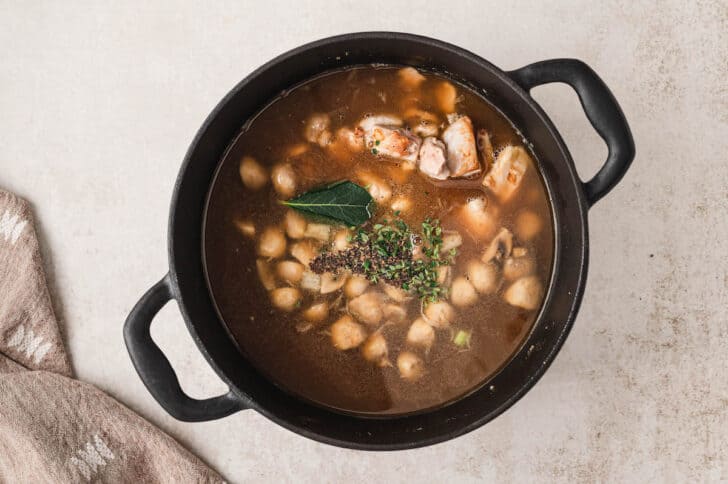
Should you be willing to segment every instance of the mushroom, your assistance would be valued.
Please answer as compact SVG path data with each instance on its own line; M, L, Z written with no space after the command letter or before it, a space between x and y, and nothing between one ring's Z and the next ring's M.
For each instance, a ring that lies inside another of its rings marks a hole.
M281 196L287 197L291 197L295 194L296 188L296 178L292 167L288 164L277 164L273 169L271 173L272 182L275 189Z
M490 262L486 263L477 260L473 260L468 263L466 271L470 282L477 291L482 294L492 294L497 290L499 281L498 276L498 268L494 263Z
M380 331L376 331L369 336L362 347L362 354L365 359L376 364L381 367L390 365L388 358L388 349L386 340Z
M442 237L442 243L440 249L440 253L447 254L450 250L455 249L461 246L463 242L462 236L458 232L452 231L450 232L446 231Z
M357 173L357 177L360 182L368 191L377 203L382 203L387 201L392 195L391 186L382 179L377 176L364 171Z
M308 118L305 129L304 135L307 141L324 146L330 141L331 133L329 129L331 121L329 116L324 113L315 113Z
M352 317L348 315L344 315L330 326L330 332L332 344L338 349L343 350L347 350L358 346L366 339L366 333L363 327L354 321Z
M477 133L477 144L478 150L484 163L484 168L486 172L490 169L494 162L494 153L490 137L490 135L487 130L483 129L479 129Z
M284 221L284 225L287 236L292 239L299 239L303 238L306 230L307 223L304 217L298 213L292 210L289 210L286 215Z
M369 325L375 325L379 324L383 317L383 307L382 294L375 292L368 292L348 301L348 310L357 319Z
M484 253L481 260L484 262L494 261L499 262L510 256L513 248L513 237L511 232L506 228L502 228L493 239Z
M528 276L516 280L504 293L504 298L509 304L529 310L533 310L538 308L541 302L543 295L543 287L537 276Z
M272 270L268 261L264 259L256 259L256 266L259 278L262 284L266 290L272 290L276 288L275 278Z
M246 237L251 238L255 237L256 230L255 225L251 221L247 220L238 220L234 222L236 226L240 233Z
M437 284L442 287L449 286L451 282L452 272L452 268L449 266L440 266L436 269L437 279Z
M337 160L344 161L348 158L350 159L354 153L361 152L364 148L364 141L363 132L361 129L353 130L347 127L342 127L336 131L332 141L328 144L327 148L330 154Z
M316 257L317 248L313 242L309 240L307 240L292 244L290 251L291 255L305 266L309 266L310 262Z
M434 329L421 318L417 318L411 325L406 336L406 341L409 345L424 347L427 351L431 347L435 340L435 334Z
M414 89L418 87L424 82L426 78L419 72L415 68L411 67L406 67L399 70L398 73L400 84L404 89L409 90Z
M337 275L329 272L326 272L321 275L321 281L320 288L321 294L327 294L336 291L342 287L345 283L349 274L343 273Z
M531 161L530 157L524 148L519 146L507 146L499 152L492 167L483 179L483 185L490 189L499 199L502 202L507 202L519 188L524 175Z
M430 303L425 307L424 314L425 321L437 328L447 328L453 320L455 315L453 307L448 303L444 301L439 301Z
M276 258L281 256L285 253L286 247L286 240L282 230L276 227L267 227L261 235L259 242L258 252L261 256L269 258Z
M514 256L505 259L503 266L503 275L506 280L511 281L533 274L536 269L536 263L534 258L526 254L519 256L515 256L515 252L520 252L515 249L513 250Z
M531 240L534 237L543 229L543 220L531 210L523 210L517 216L515 222L515 232L519 240L523 242Z
M389 303L383 306L383 311L384 319L388 322L396 323L400 323L404 321L407 316L407 312L403 307L398 304Z
M386 295L392 300L396 302L404 302L410 299L411 297L406 291L398 287L388 284L384 283L383 288Z
M300 305L301 299L301 294L298 289L286 287L287 288L281 288L275 289L270 292L271 300L274 306L284 311L290 312L291 311Z
M391 206L392 211L397 212L408 212L412 207L412 201L408 197L404 196L399 196L392 201Z
M347 298L351 299L361 295L365 292L369 285L369 281L364 277L360 275L352 275L347 281L344 287L344 292Z
M278 263L276 267L278 276L284 281L290 284L298 284L301 280L304 270L304 266L298 262L290 261L283 261Z
M306 228L304 236L307 237L317 239L325 242L329 240L331 232L331 228L330 225L318 223L309 223Z
M478 296L474 287L466 278L461 276L456 278L453 282L450 292L450 298L453 304L457 306L468 306L473 304L477 301Z
M485 197L476 197L469 200L465 205L460 208L459 215L465 225L470 233L479 238L486 238L491 236L495 232L497 219L497 209L487 204Z
M333 242L333 246L334 250L339 251L343 251L347 249L351 246L350 239L351 235L349 229L344 228L339 230L334 236Z
M301 288L313 292L319 292L321 288L321 276L309 270L305 270L302 275L301 282Z
M439 108L446 114L454 112L457 99L457 92L455 87L450 82L444 81L438 84L435 89L435 95Z
M422 359L412 352L404 351L398 355L397 364L401 377L406 380L413 381L417 380L424 375L424 363Z
M239 171L242 182L248 189L257 190L263 187L267 182L267 174L265 168L256 161L253 157L245 156L241 161L239 167Z
M319 322L325 319L328 314L329 310L329 304L325 301L317 303L315 303L301 313L305 319L312 322Z

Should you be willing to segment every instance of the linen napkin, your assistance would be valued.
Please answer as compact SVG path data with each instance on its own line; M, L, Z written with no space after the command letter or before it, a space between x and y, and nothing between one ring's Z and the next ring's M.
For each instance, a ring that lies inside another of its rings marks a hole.
M222 482L221 477L171 438L117 401L91 385L74 379L51 302L30 209L27 202L0 189L0 482L115 482Z

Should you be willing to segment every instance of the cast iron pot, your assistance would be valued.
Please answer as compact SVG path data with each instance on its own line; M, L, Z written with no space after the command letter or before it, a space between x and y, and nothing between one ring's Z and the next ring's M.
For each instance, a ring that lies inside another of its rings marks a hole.
M392 450L419 447L451 439L484 425L510 407L536 383L556 356L573 324L585 288L588 260L587 209L617 185L634 157L635 150L629 127L616 100L601 79L584 63L571 59L546 60L507 73L474 54L444 42L408 34L372 32L343 35L310 43L277 57L245 78L217 105L199 130L185 157L172 197L168 237L169 273L143 296L125 322L124 337L134 366L150 392L168 413L182 421L203 421L221 418L244 409L253 409L286 428L310 438L338 446L371 450ZM305 402L289 394L267 379L239 352L217 314L207 286L202 259L202 227L207 195L222 154L247 119L283 90L326 70L371 63L408 65L440 71L483 92L519 129L532 144L550 196L555 234L554 268L543 306L531 334L507 365L485 385L458 401L436 410L404 417L376 418L346 415ZM588 119L608 146L609 154L605 164L590 181L582 183L566 146L550 119L528 93L532 87L553 82L566 82L577 92ZM203 400L192 399L183 392L168 360L150 337L150 325L155 314L171 299L176 300L188 329L205 358L230 389L226 394Z

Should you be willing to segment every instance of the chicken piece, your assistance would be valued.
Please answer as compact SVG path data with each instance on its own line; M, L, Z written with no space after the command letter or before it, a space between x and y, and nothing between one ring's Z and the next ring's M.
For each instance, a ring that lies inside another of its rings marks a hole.
M331 139L330 124L330 118L328 114L321 113L317 113L310 116L306 124L304 135L307 141L324 146L328 144Z
M517 280L505 291L504 298L509 304L529 310L533 310L538 308L541 302L543 295L543 287L537 276L528 276Z
M386 116L370 116L361 121L359 125L363 130L365 147L375 154L387 156L396 159L405 161L413 165L416 163L421 143L421 139L407 130L402 128L398 128L401 124L401 120L397 118ZM398 124L389 124L395 122Z
M422 82L423 82L427 79L413 67L406 67L399 70L398 73L400 84L403 88L407 90L411 90L416 88L420 86Z
M450 175L450 171L447 164L446 147L443 142L433 137L427 137L422 143L419 154L419 170L429 177L436 179L441 180L447 179Z
M427 351L431 347L435 340L435 332L433 328L421 318L417 318L411 325L408 331L406 338L407 343L413 346L419 346L425 348Z
M348 303L348 309L351 314L360 321L370 325L378 325L381 321L383 317L383 300L382 295L376 292L368 292L352 299Z
M519 188L525 173L531 161L530 157L524 148L517 146L506 146L498 155L493 165L486 175L483 180L483 185L490 189L498 198L502 202L507 202Z
M392 366L388 359L388 349L386 340L379 330L370 335L362 347L362 356L368 361L376 364L381 367L388 366Z
M492 145L488 131L484 129L479 129L477 133L477 147L484 164L484 170L488 171L494 162L494 153Z
M465 177L479 173L481 169L478 159L472 122L468 116L452 115L448 117L450 124L443 132L442 137L447 147L447 162L451 177Z
M346 350L354 348L360 345L366 339L366 332L362 326L354 321L352 317L348 315L344 315L330 327L331 340L334 347L340 350Z

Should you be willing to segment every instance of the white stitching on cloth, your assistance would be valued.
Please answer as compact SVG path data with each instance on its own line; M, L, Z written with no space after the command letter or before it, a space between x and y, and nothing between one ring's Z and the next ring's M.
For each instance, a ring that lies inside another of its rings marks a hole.
M84 446L76 451L78 457L74 456L69 458L69 462L78 469L78 470L87 481L90 481L98 472L102 468L106 466L108 460L113 460L115 457L113 453L102 439L98 435L94 435L92 441L86 442Z
M23 230L27 224L27 220L20 219L18 215L11 215L7 209L0 218L0 234L2 234L6 242L10 242L11 245L15 245Z

